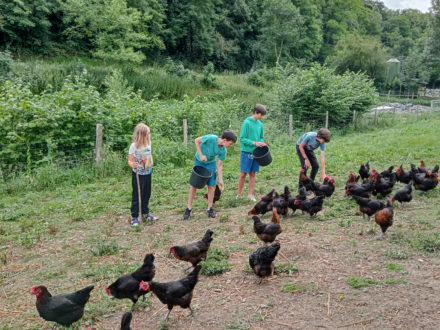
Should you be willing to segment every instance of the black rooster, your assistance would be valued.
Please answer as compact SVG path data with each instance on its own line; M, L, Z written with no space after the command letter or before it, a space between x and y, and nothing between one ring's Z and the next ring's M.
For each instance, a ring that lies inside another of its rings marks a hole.
M45 286L32 286L31 291L36 297L36 307L41 317L47 321L52 321L64 326L68 326L77 321L83 316L85 304L87 303L90 297L90 293L95 286L91 285L73 293L57 295L53 297Z
M260 277L259 285L261 282L263 277L271 276L274 270L274 266L273 262L280 248L280 243L278 242L269 246L261 247L254 252L249 256L249 264L252 269L256 275Z

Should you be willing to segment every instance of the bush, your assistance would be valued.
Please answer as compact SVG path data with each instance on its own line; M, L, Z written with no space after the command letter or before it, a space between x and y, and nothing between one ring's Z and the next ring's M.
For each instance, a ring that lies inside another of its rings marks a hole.
M340 75L336 75L333 70L317 64L309 69L296 69L294 74L281 81L275 89L277 92L275 99L271 107L271 116L275 117L283 122L287 122L289 115L293 115L293 119L304 125L311 122L315 128L324 126L326 110L329 112L329 127L341 127L345 126L351 122L354 109L359 114L368 111L376 101L378 97L373 85L373 81L369 80L364 74L351 72Z
M0 77L4 77L10 72L13 62L13 60L10 52L6 51L4 52L0 52Z

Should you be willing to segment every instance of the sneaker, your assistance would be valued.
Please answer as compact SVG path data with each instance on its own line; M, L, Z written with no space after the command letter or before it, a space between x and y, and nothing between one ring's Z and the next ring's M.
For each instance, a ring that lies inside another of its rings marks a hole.
M250 194L246 197L251 201L256 202L256 199L254 195Z
M131 227L135 227L139 225L139 221L137 217L133 217L131 221Z
M154 216L150 214L147 214L145 217L148 222L148 220L150 221L154 221L152 222L159 220L159 218Z
M207 210L208 215L210 218L214 218L216 217L216 213L212 207Z
M188 220L190 217L191 213L191 209L187 208L185 211L183 218L184 220Z

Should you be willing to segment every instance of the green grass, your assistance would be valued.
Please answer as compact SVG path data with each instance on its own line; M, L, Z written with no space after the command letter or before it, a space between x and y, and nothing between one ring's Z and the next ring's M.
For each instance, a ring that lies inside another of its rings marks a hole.
M378 284L378 281L374 279L370 279L355 277L350 277L349 279L348 277L347 283L352 287L356 289L367 287Z
M136 269L146 251L153 251L164 265L157 280L164 281L181 277L179 261L168 257L168 245L199 240L203 234L195 231L210 227L215 234L210 256L203 266L208 275L217 274L221 283L227 286L224 281L239 263L240 276L254 278L247 264L249 253L261 244L252 231L252 221L246 214L254 204L244 199L235 199L239 165L239 144L229 151L224 166L225 191L215 207L219 215L217 219L206 219L206 202L199 191L192 207L197 211L194 217L182 225L180 220L186 205L192 154L188 158L184 167L159 165L155 168L150 206L152 213L165 216L152 226L140 226L134 230L129 227L131 191L130 172L125 166L126 156L111 161L115 169L109 165L103 174L97 175L92 165L72 170L73 178L59 172L62 168L53 167L42 169L37 177L16 177L15 181L0 183L0 282L5 288L11 308L19 309L20 298L11 281L16 266L25 282L45 283L56 293L78 288L81 281L97 284L96 292L80 325L85 326L110 315L116 314L130 304L124 301L117 301L106 296L102 286L110 283L119 276ZM367 232L379 230L374 221L366 222L357 212L357 204L343 196L343 187L350 171L358 171L360 163L369 160L371 167L381 171L391 165L399 166L402 162L405 170L422 156L431 169L438 161L438 130L440 118L435 117L430 120L413 121L409 124L404 120L395 122L391 127L372 127L344 135L336 131L326 150L326 167L328 174L336 178L336 191L333 197L325 201L325 210L320 215L321 221L311 220L300 212L282 219L283 232L281 239L293 240L305 237L326 254L336 255L342 253L356 262L367 257L377 261L377 272L382 272L383 278L412 269L407 265L418 258L438 258L440 231L439 219L440 191L438 187L424 196L414 191L414 200L403 209L396 211L394 225L388 229L388 238L376 243ZM291 140L285 138L282 132L272 132L271 151L273 163L258 174L255 189L256 195L263 195L273 188L281 191L286 184L294 191L297 186L299 167L293 147L298 135ZM290 283L301 264L301 271L317 260L316 256L302 253L293 256L286 253L282 250L291 263L277 256L276 265L277 279L266 285L276 285L277 290L293 292L316 294L324 289L318 285ZM29 328L26 318L38 318L37 312L33 309L25 312L22 319L7 317L3 323L10 327ZM347 282L355 289L379 284L378 280L354 277ZM404 279L391 277L379 283L388 285L412 283L413 278L409 272ZM224 323L232 327L263 326L245 323L230 318ZM216 280L215 276L204 279L203 284ZM340 245L337 250L332 244L336 238ZM313 275L309 283L319 283ZM155 309L160 307L154 298L153 303ZM228 305L228 297L219 300ZM265 214L264 221L269 221L270 215Z

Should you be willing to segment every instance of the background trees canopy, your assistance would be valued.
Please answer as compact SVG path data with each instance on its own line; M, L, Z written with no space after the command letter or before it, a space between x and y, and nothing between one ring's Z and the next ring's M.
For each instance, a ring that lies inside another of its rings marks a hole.
M65 54L96 57L103 60L124 63L147 63L162 62L167 58L183 62L186 66L200 68L211 62L217 71L230 70L241 72L288 63L332 62L338 70L361 70L376 80L378 87L382 78L376 65L378 57L399 57L404 63L406 57L416 58L421 57L429 66L432 73L427 79L432 86L439 78L438 67L440 30L439 0L432 0L432 12L424 14L416 10L389 10L382 2L373 0L153 0L22 0L18 1L0 0L0 51L9 50L16 56L27 55L48 55L53 56ZM353 42L355 34L361 43L358 48L367 67L360 67L353 62L344 66L335 64L335 58L344 52L345 59L350 49L342 43ZM372 54L372 49L377 49L380 54Z

